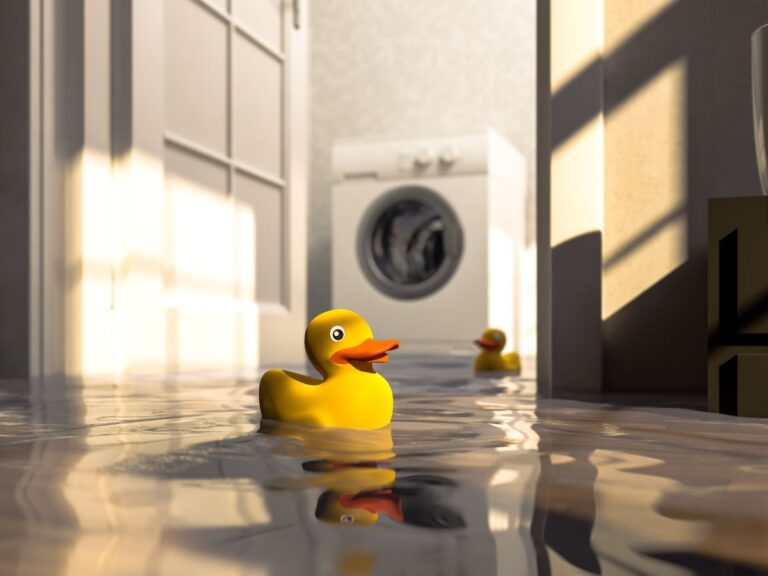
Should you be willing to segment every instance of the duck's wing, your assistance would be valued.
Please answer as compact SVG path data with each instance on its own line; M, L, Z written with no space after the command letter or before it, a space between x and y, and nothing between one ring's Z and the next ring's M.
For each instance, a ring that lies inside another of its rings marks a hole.
M317 386L322 380L285 370L272 369L266 372L261 379L259 389L259 402L263 418L297 423L318 424L315 417L317 410L317 400L321 387Z
M323 380L319 378L316 378L302 374L286 370L281 371L288 377L304 384L311 385L317 385L323 382Z
M519 353L515 352L510 352L510 353L503 355L502 359L509 368L513 370L520 370L520 365L521 365Z

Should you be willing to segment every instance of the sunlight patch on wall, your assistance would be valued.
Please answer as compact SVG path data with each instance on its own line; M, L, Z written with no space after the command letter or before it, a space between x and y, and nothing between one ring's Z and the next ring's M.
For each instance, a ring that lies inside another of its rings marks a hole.
M111 163L108 155L92 149L84 149L76 165L80 171L72 173L66 202L67 224L67 371L76 374L88 373L115 374L116 330L114 308L113 277L114 269L114 238L112 232L113 198L111 192Z
M579 236L602 229L603 213L603 185L604 127L599 92L582 95L582 101L572 102L571 106L599 110L594 116L553 150L551 162L551 223L550 242L553 247ZM582 2L574 2L570 0L553 0L551 11L551 62L550 81L552 93L556 94L566 84L581 74L595 62L599 62L603 54L604 0L586 0Z
M256 216L250 207L237 204L228 192L230 176L226 168L168 148L166 155L167 240L168 288L166 295L169 364L172 371L181 371L220 368L256 369L256 362L256 341L256 259L255 252Z
M121 230L117 286L118 300L118 310L122 341L122 359L121 368L129 372L142 372L157 371L165 368L166 350L165 334L166 330L163 296L165 288L164 239L164 216L166 208L163 192L163 168L161 160L133 149L125 158L117 159L115 166L115 185L117 189L121 210L115 217L115 226Z
M606 187L605 210L606 220L603 241L603 318L609 317L685 262L687 258L687 229L686 220L687 182L686 172L687 162L686 134L687 126L687 66L683 58L669 65L606 118Z
M226 168L199 160L174 155L170 152L167 159L166 190L169 205L167 256L170 274L166 304L176 301L179 306L168 306L168 358L171 371L181 371L226 366L236 344L234 330L234 310L225 306L214 306L231 298L234 272L232 210L226 195L228 174Z
M552 199L551 230L551 245L555 246L587 233L601 230L603 225L604 131L603 117L601 113L588 123L555 150L552 155L551 192Z
M630 37L675 4L679 0L605 0L605 38L606 52L611 53Z
M604 0L552 0L551 12L551 90L554 94L593 62L601 57L603 49L603 21Z
M235 199L234 207L235 233L235 242L234 253L235 263L234 286L234 299L238 307L235 330L236 335L235 364L240 370L255 370L259 362L259 323L257 299L257 228L256 215L252 207Z
M67 187L67 371L73 375L114 377L189 370L224 370L246 372L255 370L258 362L258 310L256 300L256 217L252 205L237 201L228 191L228 171L217 166L213 168L196 159L169 154L168 167L159 159L135 151L112 162L110 155L85 148Z

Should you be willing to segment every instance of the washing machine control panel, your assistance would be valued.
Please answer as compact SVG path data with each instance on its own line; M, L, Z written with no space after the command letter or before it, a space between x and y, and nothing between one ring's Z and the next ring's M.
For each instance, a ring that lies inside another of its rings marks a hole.
M400 173L407 173L415 171L421 173L427 170L432 166L435 165L437 169L443 172L453 167L460 159L461 154L458 146L454 144L448 144L439 147L436 152L436 148L431 146L425 146L413 149L407 149L399 151L398 160L398 165Z
M460 158L460 151L457 145L450 144L445 146L440 150L439 155L439 160L442 165L447 166L451 166L458 162Z
M422 169L426 168L430 166L434 160L435 155L433 149L430 147L421 147L416 153L414 157L413 163L417 169Z
M338 182L366 178L381 180L408 177L408 178L468 174L484 174L488 172L490 149L510 148L510 153L518 154L492 130L464 136L424 139L386 139L366 141L339 141L333 147L333 168L334 180Z

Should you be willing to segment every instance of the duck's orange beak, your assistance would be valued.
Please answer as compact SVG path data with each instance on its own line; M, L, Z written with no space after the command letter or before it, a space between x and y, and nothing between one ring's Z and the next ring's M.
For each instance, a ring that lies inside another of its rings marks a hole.
M391 340L379 341L371 339L367 339L356 346L340 350L334 353L331 357L331 361L337 364L364 363L386 363L389 359L387 352L398 348L400 343L396 340Z
M474 340L474 344L481 348L488 349L492 349L494 348L499 344L494 340L486 338L481 338Z
M339 503L346 508L351 509L362 509L374 514L384 513L394 520L402 522L404 518L401 504L400 497L394 494L391 489L381 489L374 491L370 491L351 495L351 494L342 495L339 499Z

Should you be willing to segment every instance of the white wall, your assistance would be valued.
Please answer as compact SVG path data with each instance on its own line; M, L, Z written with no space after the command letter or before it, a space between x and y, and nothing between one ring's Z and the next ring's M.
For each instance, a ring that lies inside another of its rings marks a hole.
M326 0L313 3L311 27L312 109L312 157L309 214L309 316L330 307L330 230L331 146L334 139L344 137L443 135L494 127L528 158L528 201L526 237L531 244L534 238L535 142L536 0Z

